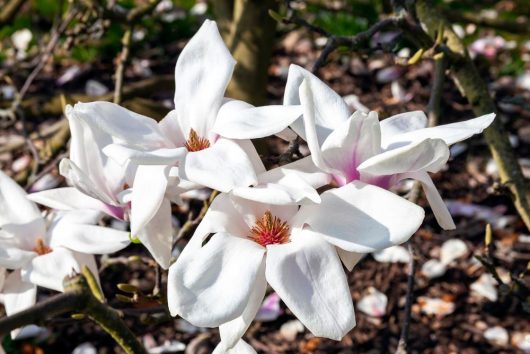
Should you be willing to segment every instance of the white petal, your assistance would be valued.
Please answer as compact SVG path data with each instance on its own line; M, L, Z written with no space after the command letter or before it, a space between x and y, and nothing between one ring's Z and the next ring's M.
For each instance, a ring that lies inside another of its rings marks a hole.
M51 235L50 247L54 248L60 246L79 252L91 254L107 254L116 252L128 246L130 242L129 233L124 231L117 230L107 227L66 222L59 222L53 229L48 231Z
M27 193L15 182L0 170L0 227L7 230L10 225L23 227L25 233L34 236L43 233L45 228L43 219L37 206L27 198Z
M282 131L286 128L296 119L302 115L302 108L300 105L290 106L275 105L256 107L242 101L233 100L226 103L221 107L214 126L214 131L223 137L235 139L248 139L261 138L276 134Z
M187 151L185 147L175 148L162 148L153 150L143 151L136 148L132 148L119 144L111 144L102 149L103 153L122 165L129 161L135 164L142 165L163 165L161 164L173 165L177 163L184 155Z
M363 296L357 304L357 309L372 317L383 317L386 312L386 308L388 301L387 296L376 289L372 287L369 287Z
M170 268L168 279L168 305L172 315L180 315L194 325L205 327L215 327L239 317L244 312L254 288L257 275L262 265L265 249L251 240L233 236L225 233L217 233L201 248L192 253L182 254Z
M379 262L386 263L406 263L410 262L411 255L405 247L401 246L393 246L374 253L372 254L375 260Z
M495 117L494 112L480 117L460 122L416 130L393 136L385 142L389 147L403 145L403 143L415 142L427 139L442 139L448 146L480 133L492 123Z
M338 256L333 247L320 238L309 234L301 234L300 240L280 245L271 245L267 246L266 269L266 279L293 313L314 335L339 340L355 326L355 319L352 300L347 280Z
M252 163L254 170L257 175L266 172L266 169L254 145L251 140L247 139L242 139L240 140L233 140L233 142L237 144L246 154Z
M214 21L205 20L198 32L189 41L178 58L175 70L175 80L176 84L174 100L175 104L175 110L180 118L188 120L192 128L201 136L206 137L215 120L217 114L222 102L225 90L229 82L235 65L235 61L226 47L221 37Z
M159 129L158 124L155 120L133 112L121 106L110 102L100 101L86 103L78 103L67 113L70 119L82 119L87 125L111 135L115 142L122 143L131 146L135 146L154 149L165 147L168 143L164 136Z
M233 195L250 200L256 201L262 203L278 205L313 203L320 203L320 197L315 189L308 184L300 177L295 174L289 174L282 178L276 183L259 184L254 187L241 187L235 188L232 192Z
M154 216L158 211L165 197L168 182L169 166L161 165L140 165L137 170L134 181L131 199L131 233L136 236L140 231Z
M18 240L12 240L16 242L7 242L0 239L0 267L11 269L17 269L21 267L30 261L37 255L35 252L23 250L15 246ZM11 244L15 243L15 245Z
M308 156L296 161L270 170L258 175L258 184L269 183L274 183L279 181L289 175L294 174L302 179L314 188L319 188L330 183L331 181L331 176L320 169L314 164L310 156Z
M442 246L440 252L440 258L441 262L445 264L449 264L453 261L468 254L469 250L465 242L459 239L450 239L445 241Z
M342 185L351 181L359 179L360 175L357 168L360 163L373 156L381 152L380 141L380 131L377 113L371 112L367 115L357 110L349 119L338 126L326 139L321 147L323 159L332 170L336 170L341 173L342 180L338 182ZM336 179L340 176L335 176Z
M186 155L183 165L179 168L179 172L182 173L181 178L224 192L228 192L235 187L252 185L257 183L257 178L254 171L252 163L241 147L229 140L223 139L219 139L214 145L207 149L195 152L191 152Z
M188 137L190 129L190 124L189 117L185 116L179 118L179 114L177 110L171 110L159 123L159 127L162 132L168 140L172 142L174 146L184 146Z
M405 174L399 176L400 179L411 178L419 181L421 184L428 202L438 223L443 229L448 230L452 230L456 229L456 225L455 225L451 215L445 203L440 195L428 173L424 172L419 172L415 173Z
M351 272L355 266L359 261L363 259L366 254L364 253L350 252L337 247L336 250L343 264L346 268L347 270Z
M29 263L23 267L21 272L22 280L40 286L50 289L62 292L63 290L63 281L66 276L75 272L80 272L80 265L74 256L73 252L67 249L60 247L56 247L52 252L36 257Z
M25 282L21 279L20 271L16 270L8 275L6 279L2 293L6 312L8 316L26 309L34 305L36 301L36 294L37 290L35 285L31 283Z
M443 140L439 139L428 139L413 143L378 154L360 164L357 170L373 175L378 176L420 171L437 172L447 161L449 157L449 149Z
M342 187L329 190L321 195L322 201L319 205L303 205L297 217L297 224L308 224L312 231L323 234L324 238L329 242L348 251L364 253L372 252L402 243L409 239L422 223L424 216L424 212L422 208L384 189L358 181L354 181Z
M171 206L169 200L164 198L158 210L151 219L136 235L148 250L158 264L164 269L168 269L170 264L172 246L173 244L173 234L171 212Z
M242 218L248 227L251 228L255 225L257 219L261 218L264 215L266 211L270 211L272 215L290 224L291 220L296 214L298 211L298 206L293 204L281 205L268 204L254 201L238 197L232 194L230 197L234 207ZM248 230L247 233L242 235L237 234L243 236L248 236Z
M106 204L97 199L91 197L85 194L73 187L64 187L60 188L57 188L34 193L28 195L28 199L51 208L61 210L91 209L96 210L104 211L107 209Z
M396 135L418 130L421 129L426 128L428 123L428 119L423 111L413 111L399 114L392 116L381 121L380 125L381 131L381 138L382 146L386 148L389 144L388 142L392 140Z
M232 348L230 349L226 349L224 345L224 343L220 343L214 350L211 354L256 354L257 352L247 343L243 340L239 340L236 345Z
M323 82L314 75L308 71L299 66L292 64L290 67L284 95L284 105L292 105L305 104L302 99L300 91L299 91L302 81L306 80L310 88L307 94L311 95L310 102L312 103L311 107L304 107L304 115L309 109L314 111L314 119L319 143L322 143L327 135L350 116L350 112L344 100ZM302 120L298 120L291 125L294 131L302 137L306 138L307 125L304 127Z
M225 345L226 348L233 348L242 337L249 327L259 310L267 289L267 283L265 277L265 264L263 261L261 268L257 273L254 288L251 294L247 305L242 315L231 321L220 325L219 329L221 340L221 344Z

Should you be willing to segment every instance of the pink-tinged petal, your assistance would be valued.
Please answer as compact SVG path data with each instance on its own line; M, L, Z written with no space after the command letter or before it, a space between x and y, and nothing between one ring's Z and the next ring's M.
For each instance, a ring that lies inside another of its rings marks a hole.
M478 134L491 125L495 117L495 113L480 116L480 117L460 122L428 128L420 129L401 134L394 135L385 142L388 147L399 146L407 143L420 141L426 139L442 139L448 146L466 139L476 134Z
M138 167L134 181L131 200L131 233L136 236L140 231L154 216L158 211L165 197L166 191L168 184L168 178L170 167L163 165L142 165Z
M73 251L60 247L56 247L52 252L33 258L31 262L25 265L21 270L21 276L23 281L32 283L36 285L61 292L64 291L63 285L63 281L66 276L76 272L80 273L81 266L76 259Z
M201 248L186 254L182 254L170 268L168 279L168 305L172 316L179 315L194 325L204 327L216 327L222 324L233 320L242 315L248 303L256 282L257 275L262 266L265 249L251 240L233 236L225 233L217 233Z
M221 342L214 350L211 354L256 354L257 352L247 343L243 340L242 339L238 341L234 347L230 349L226 349L225 345Z
M321 147L323 159L328 167L341 173L340 176L334 176L339 185L343 185L354 180L360 179L360 174L357 168L363 161L381 152L380 141L380 128L377 113L373 112L366 114L357 110L348 120L344 122L327 137Z
M381 121L380 125L381 131L381 145L386 148L391 140L397 135L414 131L421 129L426 128L428 123L428 119L423 111L413 111L399 114L392 116Z
M187 152L186 148L182 147L176 148L163 148L152 150L140 150L137 148L132 148L119 144L111 144L102 149L103 153L111 158L119 164L123 165L130 161L131 162L138 165L163 165L161 164L173 165L177 163Z
M357 263L362 259L363 259L366 254L362 253L350 252L337 247L336 250L343 264L347 270L351 272Z
M457 228L448 209L428 173L422 172L417 172L413 173L398 175L399 179L404 179L409 178L417 180L421 183L428 202L438 223L444 230L453 230Z
M331 175L322 171L313 162L310 156L308 156L296 161L270 170L258 175L258 184L269 183L274 183L292 174L293 174L301 178L308 184L315 188L319 188L328 184L331 182Z
M314 111L314 122L317 133L319 144L321 144L330 132L338 127L338 125L347 119L350 115L348 107L342 98L313 74L299 66L292 64L289 69L288 79L286 84L283 105L305 105L299 90L303 80L307 81L310 88L312 107L304 107L304 115L309 108ZM306 133L308 128L302 120L297 120L291 126L296 133L307 140Z
M444 141L440 139L427 139L417 142L411 143L401 147L386 151L371 158L363 162L358 168L361 173L365 173L372 176L382 176L402 173L423 171L430 172L437 172L444 166L449 158L450 153L448 148Z
M358 181L354 181L342 187L329 190L321 194L322 202L317 205L303 205L296 217L296 225L308 224L312 232L322 234L325 240L340 248L351 252L368 253L402 243L409 239L420 226L424 217L424 212L422 208L384 189Z
M186 119L199 136L206 137L214 123L224 97L224 93L232 75L233 69L236 63L222 39L214 21L206 20L198 31L189 41L178 58L175 70L175 80L176 84L174 100L176 113L179 119Z
M347 280L339 258L334 248L319 237L302 231L298 238L289 243L278 245L267 245L266 270L266 277L268 282L297 318L316 336L339 340L355 326L355 319L352 300Z
M171 206L169 200L164 198L157 211L147 224L135 234L150 253L158 264L165 269L169 269L171 257L171 252L173 244L173 234L171 212Z
M265 295L267 287L267 282L265 278L265 262L263 262L256 276L255 284L246 307L242 314L235 319L219 326L219 331L221 339L220 345L224 346L228 350L234 348L247 330L258 312Z
M37 206L27 198L26 192L13 180L4 173L0 171L0 228L10 232L16 232L15 229L23 228L26 235L20 235L20 237L33 237L44 233L45 228L44 221Z
M222 105L219 111L213 130L218 134L224 137L234 139L249 139L260 138L276 134L284 130L295 120L302 115L302 107L299 105L292 106L284 105L275 105L256 107L242 101L233 100Z
M252 163L241 147L232 141L225 139L220 139L209 148L200 151L187 153L179 169L182 178L222 192L230 192L234 187L253 185L257 183L257 178Z

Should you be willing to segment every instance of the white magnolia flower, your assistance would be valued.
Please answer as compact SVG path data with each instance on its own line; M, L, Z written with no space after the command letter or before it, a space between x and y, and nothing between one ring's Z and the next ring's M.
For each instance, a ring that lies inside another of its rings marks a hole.
M197 326L210 327L220 326L221 342L225 349L232 348L241 337L258 311L264 297L268 282L291 310L314 335L340 340L355 324L352 301L345 275L334 245L350 252L367 253L404 242L416 231L423 219L423 209L383 189L356 181L345 186L324 192L321 196L321 204L305 204L299 209L297 205L276 205L251 201L228 194L221 194L214 201L189 243L174 265L170 267L168 285L168 302L171 313L182 317Z
M400 114L379 122L376 111L366 114L359 111L351 114L344 100L315 76L299 66L291 65L283 103L289 105L303 104L303 119L286 120L275 128L277 133L289 125L298 134L307 141L314 164L331 175L335 183L340 186L358 180L388 189L400 180L410 178L420 181L437 220L444 229L455 229L454 222L428 173L439 171L449 158L449 145L461 141L481 132L490 125L496 114L490 114L466 121L426 129L427 119L424 113L419 111ZM253 121L254 134L246 133L245 137L254 138L263 136L267 122L257 116ZM231 138L239 138L239 125L248 125L240 119L233 119L231 129L234 133Z
M27 199L25 191L4 173L0 171L0 269L5 268L12 271L4 277L1 293L7 316L33 306L36 300L36 287L40 286L58 291L63 291L63 278L73 272L79 272L82 266L87 265L97 276L97 269L94 257L91 253L100 253L99 243L108 237L120 238L124 242L128 242L128 234L92 225L100 213L91 211L81 211L53 214L50 220L45 220L34 203Z

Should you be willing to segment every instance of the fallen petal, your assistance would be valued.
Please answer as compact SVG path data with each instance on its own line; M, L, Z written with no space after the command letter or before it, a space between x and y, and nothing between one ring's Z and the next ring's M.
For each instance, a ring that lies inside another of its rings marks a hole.
M495 327L488 328L484 333L484 338L486 339L493 344L501 346L505 346L508 342L509 340L509 336L508 331L504 328L499 326L495 326Z
M292 320L285 323L281 326L280 331L281 336L287 340L288 341L293 341L295 340L298 333L302 333L305 329L302 323L298 320Z
M468 254L469 251L467 246L462 240L456 239L451 239L446 241L445 241L441 247L440 256L441 262L447 265L458 258L462 257Z
M359 300L357 304L357 308L362 312L370 316L375 317L383 317L386 312L386 308L388 301L387 296L376 289L372 287L369 287L364 296Z
M427 278L432 279L439 277L445 274L446 270L447 270L446 265L446 264L435 259L432 259L424 263L421 269L421 273L425 275Z
M372 254L376 261L384 263L409 263L411 258L410 254L406 248L402 246L394 246L382 250L378 252L375 252Z

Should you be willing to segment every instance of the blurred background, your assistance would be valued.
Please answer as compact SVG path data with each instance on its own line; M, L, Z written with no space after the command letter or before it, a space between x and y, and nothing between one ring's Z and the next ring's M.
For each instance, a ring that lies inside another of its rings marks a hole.
M254 104L281 104L289 66L292 62L312 70L326 45L327 35L350 36L364 31L395 10L390 0L308 0L304 1L244 0L197 1L193 0L70 0L0 0L0 167L29 191L39 191L65 184L57 169L58 160L68 155L69 129L63 113L64 104L100 100L115 101L134 111L159 120L173 107L174 67L180 51L206 18L217 20L224 39L238 63L226 96L246 100ZM411 240L416 266L409 340L410 353L530 353L530 324L529 285L530 234L516 212L482 135L454 145L447 169L432 176L458 226L455 231L441 231L422 195L417 202L428 210L424 225ZM245 338L260 353L394 353L403 325L408 266L412 254L403 246L365 257L349 276L358 325L340 342L313 337L271 291L256 319ZM483 1L463 0L437 0L434 5L465 45L489 89L526 178L530 177L530 2L526 0ZM339 47L321 63L317 74L347 101L352 110L375 110L382 119L398 113L415 110L427 111L435 79L435 60L431 57L418 58L414 40L389 29L374 35L360 48ZM99 258L100 275L109 304L122 309L127 322L151 353L210 353L220 338L216 329L197 328L179 318L171 318L158 300L144 295L135 300L117 289L117 283L131 283L150 295L157 280L157 268L140 245L132 245L118 254ZM5 336L1 343L7 353L112 353L121 351L111 338L90 321L64 317L52 319L25 339L14 341ZM475 117L470 105L450 78L443 81L438 107L439 125ZM179 234L179 226L196 217L210 191L200 191L186 195L184 207L174 206L175 235L181 238L177 248L183 248L191 233ZM290 144L274 137L254 142L268 167L277 166ZM414 187L406 182L398 190L405 195ZM491 238L485 236L486 224L492 224ZM40 300L52 295L49 291L40 291ZM309 154L303 143L299 148L302 155ZM128 225L113 223L114 227L127 229Z

